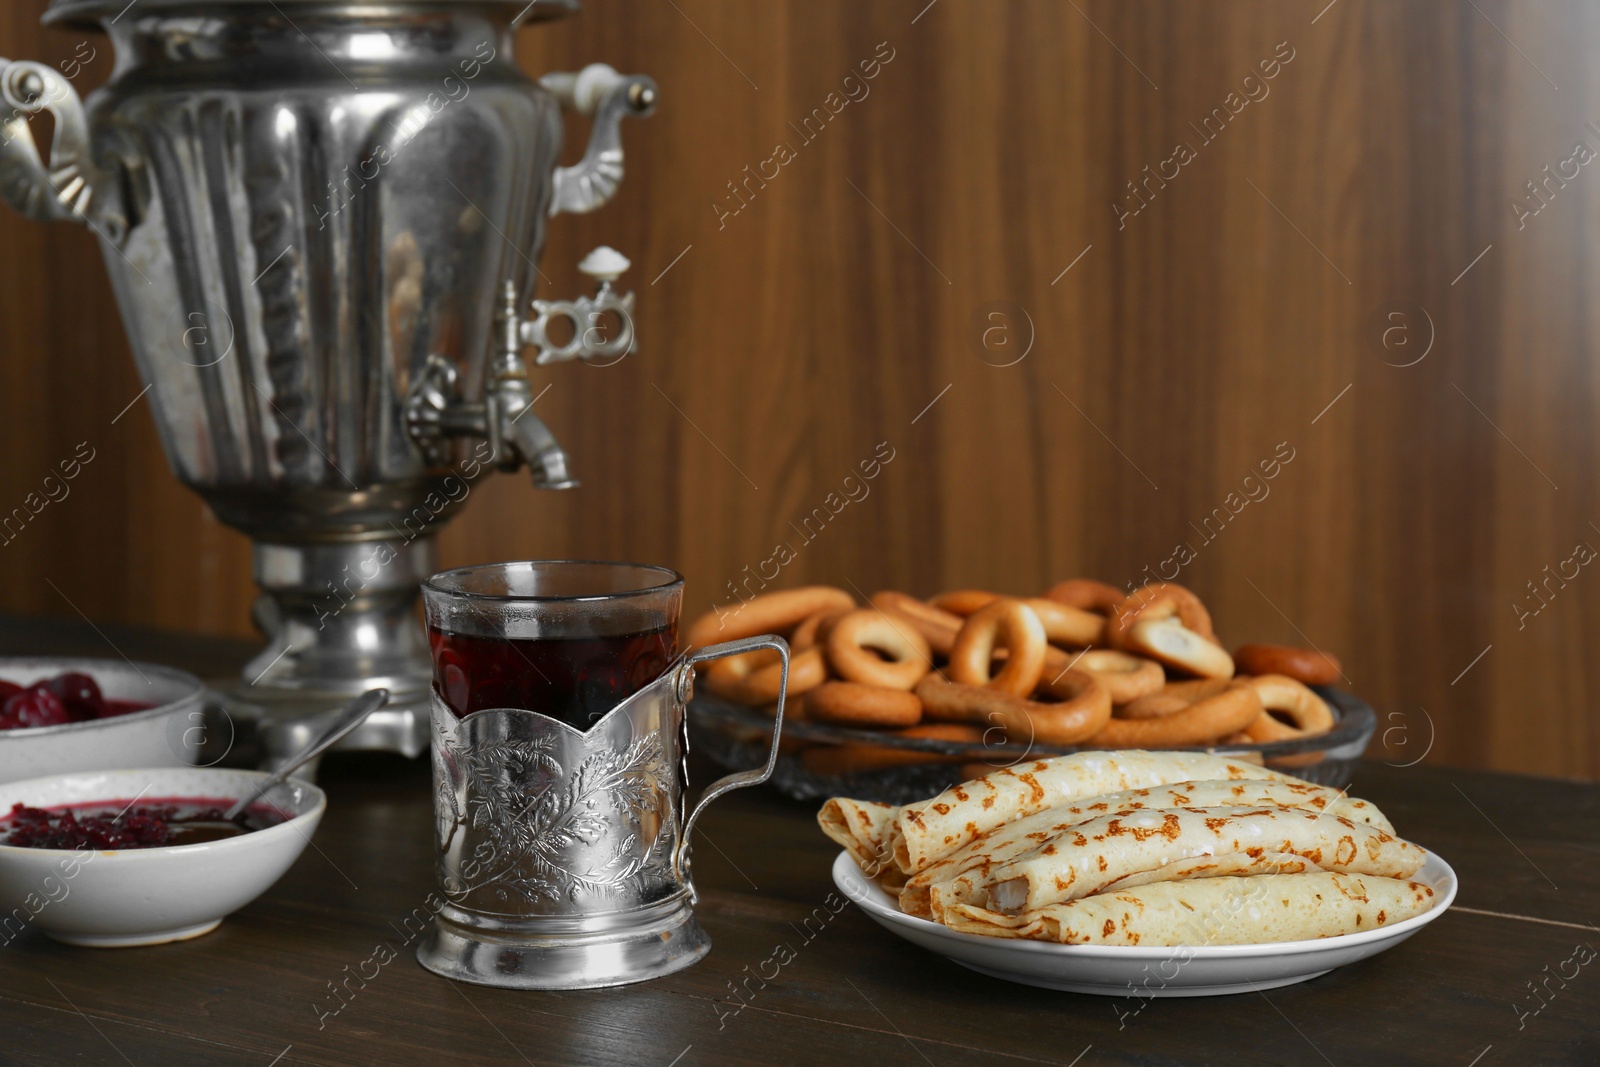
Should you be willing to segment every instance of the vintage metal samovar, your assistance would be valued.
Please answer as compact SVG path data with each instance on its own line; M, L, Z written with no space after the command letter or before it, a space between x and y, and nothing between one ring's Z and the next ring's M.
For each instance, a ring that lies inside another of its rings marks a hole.
M116 49L112 79L81 102L64 70L0 58L0 195L27 217L81 221L96 233L171 468L225 522L252 537L259 597L253 614L271 642L221 695L230 715L279 727L381 685L395 698L348 742L418 754L429 745L429 662L414 611L419 581L435 571L433 537L484 471L528 466L539 488L574 485L565 454L536 413L522 354L532 346L541 364L574 358L614 362L633 350L632 299L612 287L628 260L601 248L581 265L599 283L596 295L565 301L532 301L547 216L601 207L622 179L621 118L654 109L655 83L599 65L531 80L513 62L513 33L520 25L568 14L577 0L52 0L45 22L104 30ZM562 107L593 117L593 131L581 162L561 168ZM53 148L42 162L29 120L43 110L54 116ZM553 344L553 321L570 319L571 340Z

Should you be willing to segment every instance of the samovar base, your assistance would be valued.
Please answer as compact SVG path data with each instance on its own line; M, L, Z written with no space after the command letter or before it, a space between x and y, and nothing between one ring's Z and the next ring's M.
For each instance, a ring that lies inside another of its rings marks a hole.
M291 544L255 543L255 577L261 589L254 616L270 642L236 677L212 684L220 715L208 728L252 750L258 762L267 766L305 747L328 718L369 688L388 688L390 701L338 744L338 749L394 751L415 758L427 750L430 736L430 693L432 669L425 636L415 611L420 583L436 569L432 537L419 536L382 540Z
M711 941L696 921L687 895L639 911L587 920L558 919L486 924L448 905L437 914L417 951L418 962L429 971L450 979L503 988L562 990L598 988L641 982L663 977L693 965L709 952Z

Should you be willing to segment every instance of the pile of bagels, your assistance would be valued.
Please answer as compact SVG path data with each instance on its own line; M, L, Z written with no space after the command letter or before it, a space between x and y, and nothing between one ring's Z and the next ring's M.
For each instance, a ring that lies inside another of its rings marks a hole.
M1127 592L1096 580L1072 579L1056 584L1039 597L1016 598L980 590L957 590L924 600L896 591L878 592L862 607L848 591L828 586L812 586L764 594L702 615L687 631L690 649L761 634L782 634L792 649L786 714L808 721L958 742L1041 744L1116 749L1154 749L1271 742L1314 736L1331 730L1336 718L1311 685L1331 685L1342 676L1338 660L1318 650L1260 644L1243 645L1230 655L1217 639L1209 612L1194 593L1175 583L1153 583ZM708 662L702 668L701 685L719 697L753 707L769 707L778 700L782 669L777 652L761 650ZM935 759L927 753L850 744L803 750L801 760L814 773L849 773Z

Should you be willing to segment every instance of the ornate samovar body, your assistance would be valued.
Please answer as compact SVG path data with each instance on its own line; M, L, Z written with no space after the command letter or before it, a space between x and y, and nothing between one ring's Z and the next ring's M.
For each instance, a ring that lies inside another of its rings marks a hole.
M430 666L414 610L419 581L435 570L433 537L483 472L527 464L540 487L573 485L565 455L534 412L523 348L540 347L539 363L576 358L615 360L633 349L631 300L611 288L627 260L601 249L583 265L601 283L594 297L532 304L547 216L592 210L608 200L622 174L620 119L654 108L654 83L597 66L531 81L513 62L513 31L522 23L566 14L576 0L53 0L45 21L103 29L116 49L112 79L82 102L60 69L0 59L0 194L27 216L80 220L96 232L171 468L223 520L255 541L256 617L271 643L221 695L231 715L282 726L378 685L395 696L350 742L417 754L428 746ZM559 168L563 105L594 117L589 150L577 165ZM48 163L41 163L28 120L47 109L57 125ZM555 316L572 319L573 340L556 347L544 330Z

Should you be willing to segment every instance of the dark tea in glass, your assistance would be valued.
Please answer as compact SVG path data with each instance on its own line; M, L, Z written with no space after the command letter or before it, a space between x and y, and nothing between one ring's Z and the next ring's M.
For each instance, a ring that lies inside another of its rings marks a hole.
M542 561L470 567L433 576L424 587L435 691L442 702L459 717L492 708L513 708L539 712L584 731L618 704L660 677L675 658L682 579L664 568L606 562Z

